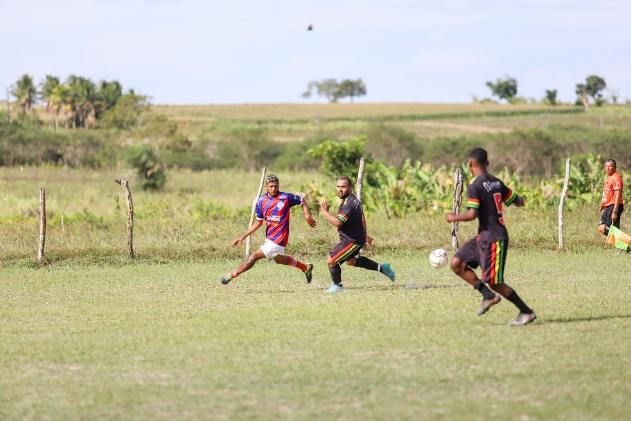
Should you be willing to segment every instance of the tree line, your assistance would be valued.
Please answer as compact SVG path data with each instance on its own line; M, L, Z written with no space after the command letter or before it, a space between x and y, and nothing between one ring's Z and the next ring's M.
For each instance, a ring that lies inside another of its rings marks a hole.
M122 85L117 81L111 81L101 80L97 83L85 77L70 75L63 84L59 77L48 75L37 85L31 75L25 74L11 87L11 93L22 115L30 116L35 105L39 103L45 106L49 116L49 128L58 129L63 115L63 122L66 129L79 127L88 129L97 127L98 122L105 126L122 128L137 124L143 111L147 109L149 105L147 96L136 94L132 88L124 94Z
M351 103L354 102L354 98L366 95L366 87L362 79L353 80L349 79L345 79L339 82L336 79L331 78L318 81L313 81L308 83L307 91L302 94L303 98L311 98L314 92L321 96L326 97L329 102L334 103L338 102L341 98L350 98Z
M590 105L589 99L591 98L596 106L601 106L606 102L603 93L607 86L604 78L596 75L591 75L587 77L585 82L576 84L575 91L577 97L575 105L582 105L585 109L589 109ZM492 95L501 100L505 100L510 103L515 103L524 102L526 99L517 97L518 87L518 83L516 79L507 75L503 78L498 78L495 82L489 81L485 84L491 91ZM545 90L545 95L543 102L550 105L557 105L557 89ZM617 104L618 98L616 93L612 91L611 99L614 104ZM490 101L487 99L481 102Z

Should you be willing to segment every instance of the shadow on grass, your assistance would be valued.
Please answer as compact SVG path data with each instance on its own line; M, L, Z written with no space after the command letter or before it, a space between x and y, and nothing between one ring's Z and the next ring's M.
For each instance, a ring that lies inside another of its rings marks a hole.
M565 323L586 322L607 320L616 319L627 319L631 318L631 315L604 315L600 316L580 317L556 318L540 320L539 319L533 324L542 324L561 323Z

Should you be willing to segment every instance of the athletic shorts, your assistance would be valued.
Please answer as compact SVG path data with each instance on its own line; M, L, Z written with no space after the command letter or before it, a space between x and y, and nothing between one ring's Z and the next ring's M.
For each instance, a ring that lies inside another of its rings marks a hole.
M476 237L470 240L458 250L454 256L467 264L470 268L474 269L480 266L481 270L481 278L482 282L494 285L503 283L504 269L508 247L508 240L492 241L485 239L485 236L478 234Z
M606 231L607 233L612 223L612 217L613 209L614 205L610 205L605 208L601 214L601 219L600 217L599 225L606 225ZM621 216L624 210L624 205L619 203L618 208L617 219L613 224L616 228L620 229L620 224Z
M268 239L266 239L263 244L260 248L263 252L267 259L271 259L278 255L284 255L285 247L279 245Z
M360 249L364 246L358 244L345 242L341 242L328 252L335 263L341 264L350 258L360 258Z

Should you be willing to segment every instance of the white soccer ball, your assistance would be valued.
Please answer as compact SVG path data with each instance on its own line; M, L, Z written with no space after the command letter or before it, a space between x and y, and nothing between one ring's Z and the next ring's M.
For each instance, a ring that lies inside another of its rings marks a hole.
M433 267L438 269L446 266L449 260L448 254L446 250L440 248L434 250L430 253L429 260L430 263Z

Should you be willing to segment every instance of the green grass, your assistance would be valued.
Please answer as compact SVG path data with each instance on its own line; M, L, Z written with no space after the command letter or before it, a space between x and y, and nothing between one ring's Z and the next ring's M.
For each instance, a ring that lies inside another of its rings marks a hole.
M0 280L0 391L0 420L79 420L83 419L186 420L292 419L303 420L431 419L436 420L621 420L631 414L628 341L629 307L631 285L623 275L631 270L631 258L601 251L580 254L516 251L510 253L506 279L537 312L540 320L524 328L506 327L518 311L505 300L482 318L475 315L480 296L447 270L437 271L428 266L425 254L376 252L378 261L390 260L398 275L394 284L379 274L346 267L342 271L348 291L332 296L323 292L330 282L322 254L312 256L316 264L315 281L307 286L300 271L263 262L225 288L216 279L239 263L237 259L213 260L205 263L131 264L120 266L62 266L43 268L7 268Z

